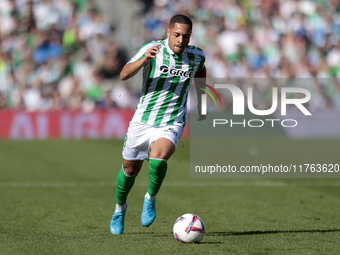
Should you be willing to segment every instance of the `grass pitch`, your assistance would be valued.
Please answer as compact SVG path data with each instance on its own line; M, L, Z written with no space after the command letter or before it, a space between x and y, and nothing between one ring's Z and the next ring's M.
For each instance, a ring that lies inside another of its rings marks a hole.
M109 224L114 210L115 198L115 179L121 165L121 157L122 141L0 141L0 254L176 254L338 254L340 250L340 206L339 179L190 179L189 166L189 141L181 141L176 152L169 162L169 171L157 199L157 218L150 228L142 228L140 221L143 201L148 185L147 168L149 163L145 163L128 198L128 208L124 234L120 236L110 235ZM179 215L190 212L199 215L204 221L206 228L206 235L201 244L180 244L174 238L172 232L173 223ZM340 141L330 141L326 145L337 149Z

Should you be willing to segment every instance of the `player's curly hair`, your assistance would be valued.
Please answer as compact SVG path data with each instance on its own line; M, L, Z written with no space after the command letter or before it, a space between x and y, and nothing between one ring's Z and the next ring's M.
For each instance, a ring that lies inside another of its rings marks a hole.
M178 14L174 16L173 16L170 21L169 26L169 28L172 28L175 24L176 23L182 24L186 24L190 26L190 30L192 30L192 22L190 18L182 14Z

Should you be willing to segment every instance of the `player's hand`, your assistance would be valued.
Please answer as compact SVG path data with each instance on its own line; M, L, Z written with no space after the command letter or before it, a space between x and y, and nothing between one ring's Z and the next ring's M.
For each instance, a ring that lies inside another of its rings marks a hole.
M156 57L156 54L160 52L159 48L158 47L162 45L160 44L158 44L148 49L145 54L145 59L146 57L147 62Z

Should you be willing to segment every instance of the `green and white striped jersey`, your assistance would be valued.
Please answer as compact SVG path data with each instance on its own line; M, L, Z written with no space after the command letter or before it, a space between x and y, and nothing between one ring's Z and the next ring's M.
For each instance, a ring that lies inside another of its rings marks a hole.
M128 63L131 63L143 58L147 50L155 45L160 44L159 48L160 52L143 67L143 81L141 97L132 121L146 124L158 127L169 125L179 125L184 127L187 119L187 99L192 79L196 71L200 71L204 68L205 56L202 50L194 46L187 46L181 55L177 56L168 46L168 39L158 41L153 41L142 46L137 53Z

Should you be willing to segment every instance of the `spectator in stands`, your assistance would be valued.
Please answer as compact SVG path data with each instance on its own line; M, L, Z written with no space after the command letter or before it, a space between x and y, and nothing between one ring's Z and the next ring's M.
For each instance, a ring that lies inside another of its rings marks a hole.
M317 93L316 100L309 104L316 109L331 107L340 110L340 4L337 0L325 1L264 0L259 1L185 0L143 0L139 18L134 22L140 22L141 18L145 17L144 38L145 42L156 39L163 39L168 18L177 13L183 13L193 17L196 25L191 42L205 50L208 74L213 77L224 78L280 78L295 79L305 77L319 80L312 86L313 93ZM135 99L134 93L114 80L129 57L113 40L111 26L104 21L101 11L93 0L2 0L0 11L0 107L17 109L38 110L59 109L63 108L92 110L98 107L105 109L112 107L134 107L132 103L124 104L113 91L128 94L133 103ZM140 45L131 40L126 46ZM321 82L326 79L335 78L332 82Z

